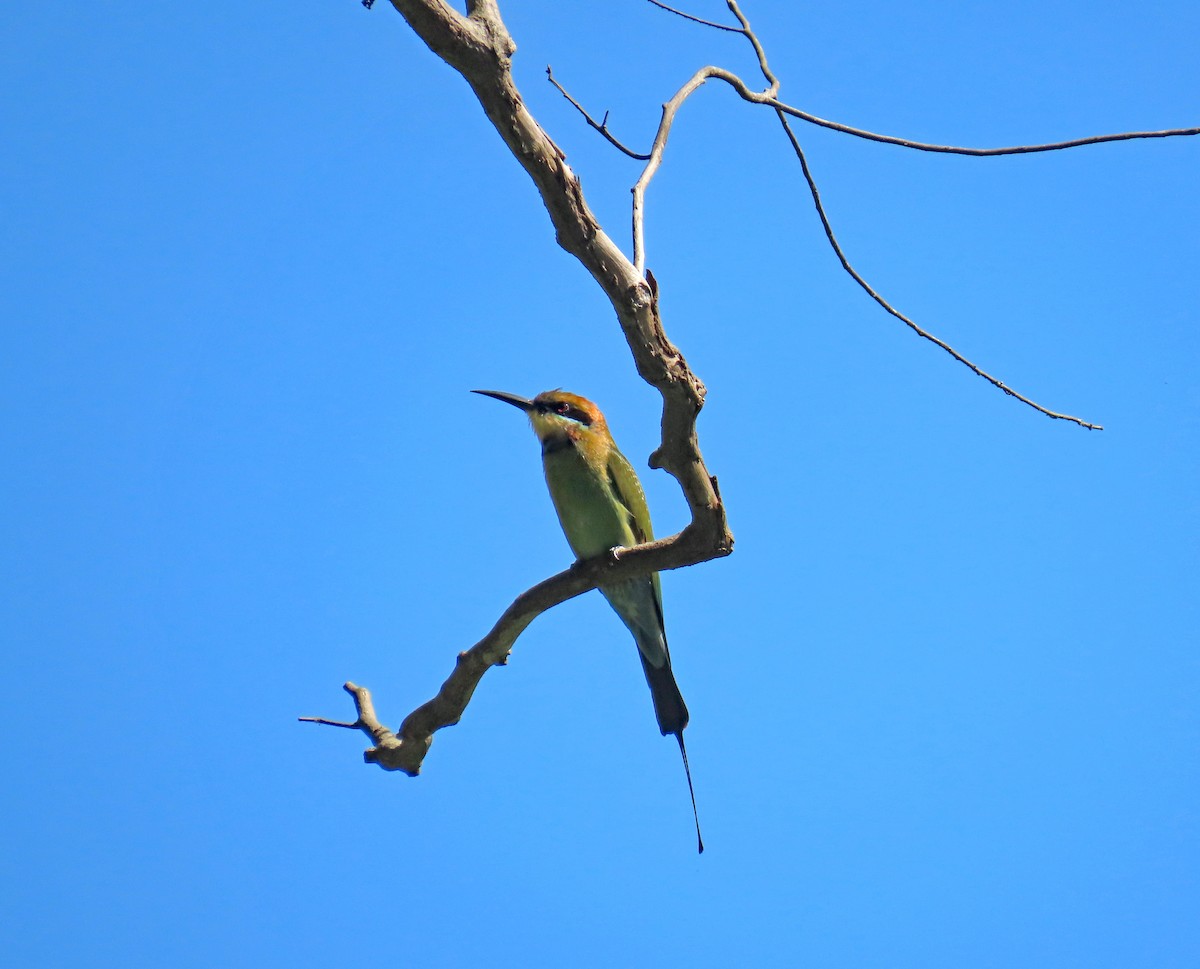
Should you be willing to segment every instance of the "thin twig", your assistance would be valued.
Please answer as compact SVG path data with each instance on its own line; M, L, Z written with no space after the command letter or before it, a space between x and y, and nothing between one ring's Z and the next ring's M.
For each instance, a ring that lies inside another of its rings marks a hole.
M798 119L842 133L877 142L927 152L983 157L1038 153L1127 140L1164 138L1200 135L1200 127L1168 129L1153 131L1135 131L1098 135L1051 143L989 148L977 148L932 144L877 133L826 120L777 101L764 100L759 101ZM750 97L746 100L758 101L756 97Z
M631 158L644 161L649 160L650 155L637 153L628 148L610 133L607 127L607 111L603 120L597 123L578 101L572 97L553 75L551 67L547 65L546 72L548 80L579 112L583 117L588 125L598 132L616 148Z
M965 357L947 343L922 327L895 308L877 292L851 264L835 234L805 155L785 113L777 108L776 114L797 156L819 218L831 247L843 268L868 295L888 313L901 321L922 338L940 347L956 360L999 389L1049 417L1075 423L1090 430L1103 430L1102 426L1090 423L1073 416L1052 411L1012 389ZM766 67L765 55L748 21L742 14L735 0L728 0L728 5L742 25L744 34L754 47L765 77L777 89L778 83Z
M407 743L379 721L375 711L370 690L347 681L342 687L353 698L358 716L353 723L314 717L299 717L300 721L362 730L376 745L364 752L364 762L374 763L386 770L393 771L398 770L414 776L419 772L420 763L431 742L429 738L415 740Z
M332 720L319 717L302 716L298 718L299 721L350 729L360 729L363 724L359 721L349 722Z
M706 20L700 18L682 11L663 3L658 0L647 0L654 6L692 22L724 31L736 33L743 33L742 29Z
M709 67L697 71L663 106L659 125L647 164L632 190L633 197L632 214L633 246L633 261L635 270L644 276L645 270L644 219L644 202L646 189L661 164L669 135L676 114L686 99L708 79L716 69Z
M920 337L933 343L944 350L956 360L999 389L1048 417L1075 423L1090 430L1103 430L1103 426L1087 422L1077 417L1052 411L1009 387L997 378L983 370L944 341L923 328L907 316L896 309L875 290L852 266L835 235L804 153L784 113L776 113L797 156L817 212L829 242L842 267L871 298L887 312L904 323Z
M751 27L748 18L743 14L735 0L727 0L727 5L741 25L740 33L746 38L753 48L757 57L760 69L770 87L760 95L774 99L778 93L780 82L771 70L768 65L765 51Z
M926 143L904 138L880 134L827 120L792 106L768 94L754 91L739 77L731 72L717 68L707 68L710 76L724 81L730 85L740 97L749 102L766 106L812 124L868 140L928 152L985 157L1046 152L1127 140L1192 136L1200 135L1200 127L1179 128L1150 131L1135 131L1098 135L1051 143L987 148L977 148Z

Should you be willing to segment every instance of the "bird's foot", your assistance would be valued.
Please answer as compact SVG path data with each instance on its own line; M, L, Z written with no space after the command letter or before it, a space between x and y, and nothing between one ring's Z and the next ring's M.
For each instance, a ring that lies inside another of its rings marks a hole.
M620 558L623 553L628 550L626 547L618 545L609 549L609 557L614 564L620 561Z

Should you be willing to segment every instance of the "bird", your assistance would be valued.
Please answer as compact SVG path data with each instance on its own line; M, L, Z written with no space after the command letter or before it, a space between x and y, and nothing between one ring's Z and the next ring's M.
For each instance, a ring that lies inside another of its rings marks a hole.
M476 390L472 392L511 404L525 412L539 441L546 481L561 527L577 559L584 560L654 540L650 516L643 488L631 464L618 449L600 409L587 398L561 390L546 391L531 399L500 391ZM665 633L659 574L650 574L599 585L599 589L634 637L662 736L674 735L679 745L693 807L699 853L704 849L683 733L690 715L674 676Z

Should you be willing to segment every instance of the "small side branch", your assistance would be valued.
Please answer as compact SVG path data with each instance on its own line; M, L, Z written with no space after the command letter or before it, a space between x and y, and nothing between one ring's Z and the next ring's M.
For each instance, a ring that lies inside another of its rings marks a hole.
M354 722L336 721L318 717L299 717L300 722L310 722L323 725L362 730L376 745L364 752L364 760L369 763L376 763L387 770L401 770L412 775L416 770L409 770L407 760L408 751L394 733L378 721L369 689L347 681L342 688L353 697L358 716Z
M824 119L780 102L762 101L773 108L798 119L839 132L875 142L894 145L924 152L954 154L978 157L989 157L1047 152L1100 144L1131 140L1168 138L1200 135L1200 127L1180 128L1151 131L1135 131L1098 135L1050 143L987 148L979 148L934 144L881 134Z
M738 28L703 19L687 13L683 11L670 6L657 0L647 0L651 5L689 21L694 23L724 31L738 33L744 32Z
M637 153L627 147L611 134L607 127L608 112L600 123L596 122L577 100L569 94L553 75L552 69L548 64L546 71L548 80L583 117L588 125L598 132L612 145L629 157L638 160L649 160L650 155Z
M663 106L660 122L646 166L632 189L632 213L633 261L636 272L641 276L645 273L644 213L645 195L648 186L661 164L675 116L686 99L710 77L715 68L701 68Z

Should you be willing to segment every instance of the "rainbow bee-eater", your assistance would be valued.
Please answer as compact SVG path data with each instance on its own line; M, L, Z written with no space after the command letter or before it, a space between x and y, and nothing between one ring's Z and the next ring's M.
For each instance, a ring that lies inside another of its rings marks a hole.
M504 401L525 411L540 442L546 481L563 531L577 559L583 560L653 540L648 506L637 474L616 446L600 408L583 397L559 390L543 392L531 400L504 392L476 390L480 394ZM653 573L600 585L599 589L635 638L661 734L676 736L682 756L695 814L695 801L682 733L690 717L674 676L664 628L659 574ZM697 816L696 821L699 851L704 851Z

